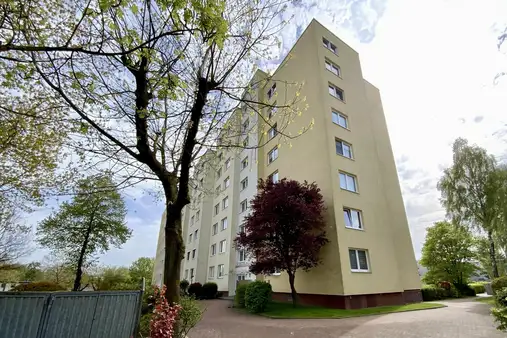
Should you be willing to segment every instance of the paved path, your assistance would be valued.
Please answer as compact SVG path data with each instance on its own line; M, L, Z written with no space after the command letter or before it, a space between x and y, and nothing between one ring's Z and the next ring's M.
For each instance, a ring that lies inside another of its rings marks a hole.
M284 337L297 338L306 338L313 337L324 338L329 337L352 338L479 338L506 338L507 334L496 331L492 318L489 314L489 306L473 300L465 299L440 302L449 306L445 308L345 319L289 319L283 320L266 318L241 313L229 308L232 302L224 300L205 301L207 309L202 320L189 334L189 338L280 338Z

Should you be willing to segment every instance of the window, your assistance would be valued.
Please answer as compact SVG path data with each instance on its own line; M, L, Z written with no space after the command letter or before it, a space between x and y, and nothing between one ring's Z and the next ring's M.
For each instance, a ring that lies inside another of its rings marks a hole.
M191 243L192 241L192 235L194 234L190 234L189 237L188 242Z
M203 178L201 178L200 181L200 187L203 187Z
M343 90L331 84L328 85L329 91L329 93L336 98L342 101L344 101L344 94Z
M199 221L200 217L200 211L197 211L195 217L196 217L196 221Z
M196 259L195 258L196 249L193 249L192 252L192 259Z
M218 223L214 223L216 224L213 224L212 229L212 235L216 235L218 232Z
M230 166L231 162L230 158L228 158L225 163L225 169L227 170Z
M249 142L248 135L243 141L242 145L244 146L242 147L247 147Z
M362 218L361 211L359 210L348 208L343 208L344 217L345 223L346 228L363 229Z
M191 219L191 226L194 225L194 216L192 216Z
M221 220L221 230L223 230L227 229L228 225L227 218L225 218Z
M241 281L246 279L246 278L245 274L242 274L237 276L237 281Z
M224 189L228 188L230 184L230 179L228 176L224 181L223 183L224 187Z
M323 39L323 46L325 47L334 53L337 54L337 47L326 39L324 37Z
M194 269L192 269L194 268L190 269L190 278L193 279L194 277Z
M208 278L214 278L215 271L215 267L213 266L211 266L209 267Z
M249 119L246 119L242 124L241 128L241 132L243 133L247 132L249 124Z
M243 200L240 204L240 209L241 211L239 212L245 212L247 210L248 206L248 203L246 198L245 200Z
M333 123L337 124L344 128L348 129L348 117L341 113L336 111L332 111L332 119Z
M338 66L326 59L325 61L325 65L326 69L333 73L334 74L339 77L341 77L341 71L339 66Z
M195 230L194 237L194 241L197 241L198 237L198 230L199 229Z
M220 185L216 187L216 195L219 195L221 190L220 187Z
M242 262L246 261L246 251L244 250L240 250L239 253L239 261Z
M223 154L221 153L219 153L218 156L217 155L219 161L221 161L223 156Z
M242 160L241 165L241 169L243 169L247 168L248 164L248 157L246 157Z
M335 140L336 144L336 153L340 155L351 159L352 157L352 149L351 145L341 140L337 139Z
M239 228L239 233L244 233L245 231L245 225L244 223L240 225Z
M355 249L349 249L349 254L351 269L351 271L356 272L368 272L369 270L369 264L367 250Z
M219 264L218 267L218 278L222 278L224 275L224 264Z
M222 209L226 209L228 206L229 205L228 200L228 196L226 197L222 200Z
M211 247L211 256L217 255L216 254L216 244L213 244Z
M221 176L222 172L221 167L219 170L218 168L216 175L217 173L217 178L219 178Z
M269 129L268 133L268 137L270 141L273 138L277 135L277 125L276 123Z
M191 251L187 252L187 262L190 258L190 252Z
M184 279L187 280L188 278L188 269L185 270Z
M219 252L221 253L225 253L226 251L226 241L225 239L221 241L220 240Z
M279 179L279 175L278 171L275 171L275 172L268 176L268 180L269 180L273 183L278 183Z
M248 186L248 177L247 177L240 182L241 186L241 190L243 190L247 188Z
M276 91L276 83L274 83L270 89L269 89L267 93L268 99L271 99L275 93Z
M275 146L268 154L268 164L272 163L273 161L277 159L278 155L278 146Z
M220 204L219 203L215 205L215 215L217 215L219 213L220 209Z
M357 191L356 177L355 176L340 172L339 177L340 175L340 186L342 189L354 192L358 192Z
M273 116L277 111L277 101L275 101L272 105L272 106L268 108L268 119L271 119Z

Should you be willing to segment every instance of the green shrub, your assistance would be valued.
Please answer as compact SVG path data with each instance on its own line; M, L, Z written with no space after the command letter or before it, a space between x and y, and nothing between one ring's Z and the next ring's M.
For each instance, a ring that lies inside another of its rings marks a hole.
M467 284L456 284L454 285L458 291L459 298L460 297L465 297L472 296L476 296L475 290L472 288Z
M507 287L507 276L504 276L497 278L492 281L491 286L494 294L496 291L501 289L505 287Z
M234 299L234 303L235 307L241 308L245 308L245 295L248 284L239 284L236 289L236 291Z
M427 285L422 287L421 291L422 293L423 301L429 301L440 300L445 298L449 296L449 291L443 288L435 286L436 285Z
M271 300L271 296L272 290L271 284L264 282L260 281L256 281L249 284L246 289L245 296L245 306L248 311L254 313L260 313L264 311Z
M180 283L180 294L185 295L186 295L188 290L189 284L190 283L186 280L181 280Z
M65 291L65 288L58 284L51 282L31 282L33 283L20 284L16 286L11 290L13 291L30 292L39 291Z
M179 313L178 318L177 332L175 332L174 337L177 338L185 338L190 330L200 321L202 317L203 311L199 305L199 302L194 299L190 297L181 297L179 304L182 308Z
M142 338L146 338L150 336L150 323L152 315L152 313L147 313L143 315L142 315L140 319L137 337Z
M495 290L495 294L496 306L490 311L495 318L495 320L498 324L497 329L503 331L507 331L507 287Z
M205 283L202 287L202 297L205 299L213 299L217 298L218 288L217 284L212 282L207 282L209 283Z
M193 298L200 299L202 296L202 284L198 282L196 282L191 284L190 284L188 288L188 293L189 295L195 297Z
M485 287L484 282L473 282L475 283L470 283L469 286L474 289L476 294L485 293L486 291Z

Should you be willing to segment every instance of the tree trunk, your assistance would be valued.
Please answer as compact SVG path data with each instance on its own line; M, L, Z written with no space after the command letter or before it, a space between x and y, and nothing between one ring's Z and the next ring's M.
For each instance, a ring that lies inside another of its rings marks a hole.
M74 282L74 285L72 291L79 291L81 283L82 275L82 266L84 262L84 258L89 241L89 238L92 230L93 214L91 219L85 235L85 239L82 246L77 264L76 275Z
M498 268L496 259L496 255L495 244L493 239L493 235L492 231L488 231L488 240L490 245L489 250L490 257L491 261L493 278L498 278L499 276Z
M169 207L166 214L165 233L164 275L164 283L166 287L166 299L171 304L178 302L180 297L180 292L179 287L181 262L184 257L184 245L181 231L181 210L179 211L174 207Z
M291 295L292 299L293 307L296 307L297 303L297 293L295 287L295 273L289 272L288 271L289 280L291 291Z

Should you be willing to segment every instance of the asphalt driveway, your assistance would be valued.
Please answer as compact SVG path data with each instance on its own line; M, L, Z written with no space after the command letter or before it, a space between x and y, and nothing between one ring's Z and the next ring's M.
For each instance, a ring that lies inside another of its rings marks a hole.
M492 318L489 314L489 306L471 299L463 299L441 302L449 306L445 308L345 319L271 319L242 313L230 308L231 302L224 300L205 301L207 309L201 321L189 334L189 338L279 338L283 337L300 338L316 337L367 338L445 338L506 338L506 334L496 330Z

